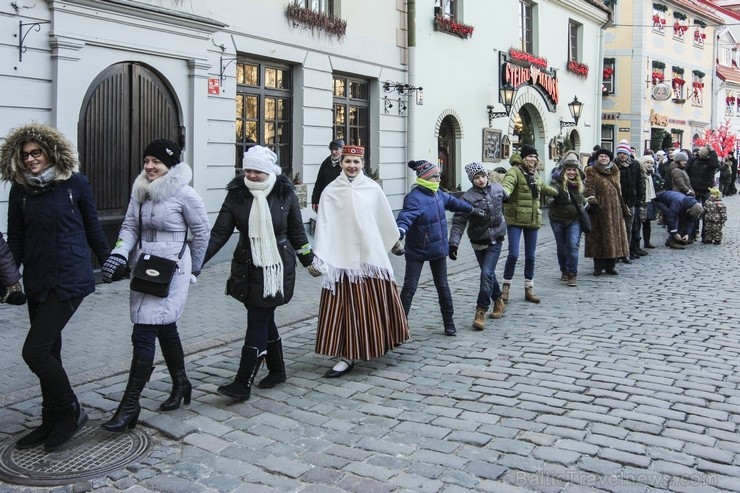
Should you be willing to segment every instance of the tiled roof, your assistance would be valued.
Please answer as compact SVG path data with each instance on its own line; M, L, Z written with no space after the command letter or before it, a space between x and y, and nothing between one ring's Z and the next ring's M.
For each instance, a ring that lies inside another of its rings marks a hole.
M718 78L724 81L733 83L740 84L740 69L735 66L729 67L717 65L717 74Z

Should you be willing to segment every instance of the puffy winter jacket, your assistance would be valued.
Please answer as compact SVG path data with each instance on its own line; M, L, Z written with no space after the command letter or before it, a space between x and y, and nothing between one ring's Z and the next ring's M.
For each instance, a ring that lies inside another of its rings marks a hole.
M21 276L15 262L12 254L1 232L0 235L0 288L8 287L16 283L20 280Z
M263 269L253 263L249 234L249 217L254 199L241 176L234 178L227 186L227 194L213 228L205 258L205 262L211 259L224 245L230 238L235 228L239 231L239 240L233 254L231 269L231 276L235 277L247 275L248 282L243 284L245 292L227 293L242 300L247 307L271 308L288 303L293 296L296 272L296 251L302 251L298 257L304 267L310 265L314 256L310 249L302 220L300 207L291 180L284 175L280 175L267 198L270 210L274 232L283 265L283 292L271 297L263 297Z
M703 159L698 157L689 162L686 169L691 181L691 186L697 195L708 194L708 189L714 185L714 176L716 172L720 167L717 155L715 151L711 151L709 158Z
M470 213L473 209L471 205L443 191L434 192L423 186L416 186L404 198L403 208L397 217L397 225L405 234L405 255L407 260L433 260L446 257L449 252L448 231L445 210L456 212Z
M629 166L623 166L618 159L613 160L615 164L620 169L620 179L622 195L624 200L628 207L632 207L640 205L645 195L645 181L641 171L640 164L632 158L628 158Z
M459 246L463 231L467 224L467 232L471 243L476 244L487 245L502 241L506 234L506 222L503 215L503 201L506 196L502 186L496 183L490 183L482 188L473 186L462 196L462 200L466 201L474 207L485 211L485 217L472 216L468 213L458 212L454 213L449 242L451 246Z
M508 170L503 180L502 185L505 191L510 197L504 208L505 219L508 226L516 226L529 229L538 229L541 225L541 219L540 196L557 196L557 190L546 184L536 171L532 177L539 191L537 199L533 197L532 190L524 173L519 166L514 165Z

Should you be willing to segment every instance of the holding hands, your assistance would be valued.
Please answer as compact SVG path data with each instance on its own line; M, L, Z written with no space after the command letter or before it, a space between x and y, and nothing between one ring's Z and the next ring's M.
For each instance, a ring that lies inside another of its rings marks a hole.
M131 270L128 265L127 259L119 254L111 254L102 266L102 280L107 283L118 281L129 275Z
M458 259L457 258L458 247L453 245L449 245L449 251L448 255L450 259L454 261Z
M0 303L7 303L13 305L22 305L26 303L26 297L21 286L20 282L16 282L16 283L12 285L2 289L0 293Z

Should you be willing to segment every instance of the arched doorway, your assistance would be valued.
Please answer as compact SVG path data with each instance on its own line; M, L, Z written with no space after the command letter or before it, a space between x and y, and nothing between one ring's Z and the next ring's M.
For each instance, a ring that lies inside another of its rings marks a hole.
M125 62L110 66L95 78L88 90L82 104L78 124L78 147L82 172L88 176L94 193L101 223L111 246L115 243L129 201L131 185L142 169L143 158L141 154L148 142L157 138L167 138L184 146L184 130L179 101L168 83L152 69L136 62Z
M452 191L457 190L459 186L458 179L458 160L459 160L457 148L459 139L462 139L462 132L458 120L454 112L448 111L438 120L437 127L438 155L438 161L441 171L441 187L446 190Z

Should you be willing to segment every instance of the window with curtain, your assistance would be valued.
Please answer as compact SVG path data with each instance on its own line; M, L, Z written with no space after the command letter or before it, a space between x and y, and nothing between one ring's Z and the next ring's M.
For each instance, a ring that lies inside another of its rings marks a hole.
M435 0L435 15L441 16L445 18L453 19L457 20L457 0Z
M294 3L299 6L319 13L328 14L333 14L333 0L294 0Z
M607 149L611 152L615 151L614 150L614 136L615 134L614 129L614 125L602 125L601 132L601 147Z
M527 1L520 1L519 25L520 41L520 49L528 53L533 53L533 7L531 3Z
M335 75L333 79L333 131L335 139L343 139L346 144L357 145L365 147L365 159L368 167L370 163L369 132L369 80L347 76Z
M252 145L261 145L269 148L277 154L278 162L284 173L292 173L292 155L291 136L292 120L291 116L292 98L292 71L290 66L239 58L237 62L237 93L236 100L235 139L236 149L235 168L241 168L243 155Z
M574 21L569 21L568 28L568 46L569 60L581 61L580 58L580 50L579 48L581 43L580 40L582 28L582 25Z

